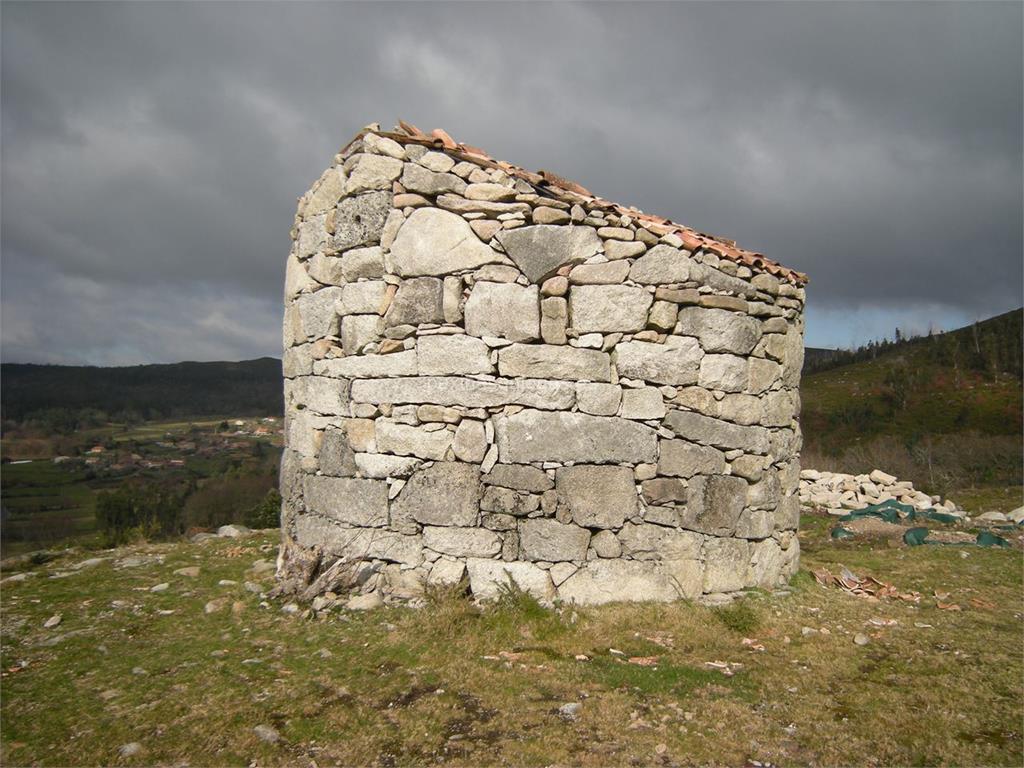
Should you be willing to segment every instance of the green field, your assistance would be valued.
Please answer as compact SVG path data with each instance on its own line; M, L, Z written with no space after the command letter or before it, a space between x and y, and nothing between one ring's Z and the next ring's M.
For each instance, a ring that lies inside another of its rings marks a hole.
M105 560L88 568L74 568L91 555L79 551L34 568L25 581L4 583L3 698L0 713L3 765L414 765L441 763L457 765L750 765L751 759L775 765L1022 765L1024 587L1021 551L946 547L892 548L885 544L829 541L829 519L806 516L802 522L803 567L788 591L756 593L724 610L683 603L548 610L521 596L483 609L454 594L432 594L425 609L388 608L364 614L333 610L318 616L291 615L246 589L246 580L270 588L273 574L258 576L249 568L259 559L274 559L276 535L188 544L145 545L100 553ZM868 600L817 585L808 570L841 565L920 594L918 602ZM272 727L280 740L263 742L253 728ZM558 715L565 703L580 704L576 720ZM198 578L173 573L183 566L200 566ZM119 748L133 742L140 751L126 758ZM42 627L55 614L63 618L56 628Z
M181 459L185 465L178 467L112 469L106 465L86 466L80 460L56 464L49 458L55 454L54 445L45 445L45 439L34 436L5 435L4 456L13 459L42 452L48 458L38 458L26 463L6 463L0 471L0 493L3 505L3 556L68 542L89 546L102 545L95 529L96 494L117 489L127 482L158 484L194 482L198 488L211 480L229 475L243 483L245 476L259 475L267 478L263 492L272 485L278 453L279 438L236 438L252 448L250 452L236 450L215 452L208 456L181 453L173 447L159 444L193 437L200 440L213 434L225 420L217 418L186 421L167 421L128 425L113 424L76 433L72 436L78 453L96 444L107 446L107 456L138 452L150 460Z

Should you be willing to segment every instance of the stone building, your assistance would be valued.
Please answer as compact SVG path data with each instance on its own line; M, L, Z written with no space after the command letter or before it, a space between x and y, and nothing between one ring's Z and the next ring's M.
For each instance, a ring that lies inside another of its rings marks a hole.
M783 584L798 566L799 393L805 276L729 242L597 197L579 185L545 171L533 173L494 159L438 130L428 135L404 122L391 133L372 125L358 134L299 202L286 274L283 361L287 420L282 468L282 573L299 560L305 584L344 566L350 587L400 597L417 596L426 585L466 583L477 598L493 597L510 580L539 597L588 604L622 600L721 599L726 592Z

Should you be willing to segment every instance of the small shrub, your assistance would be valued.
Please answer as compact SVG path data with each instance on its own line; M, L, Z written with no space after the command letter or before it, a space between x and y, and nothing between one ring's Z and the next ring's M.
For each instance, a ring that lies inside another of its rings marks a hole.
M712 613L721 623L729 629L740 634L748 635L755 631L761 624L761 617L748 600L738 600L726 606L715 608Z
M276 528L280 526L281 495L276 488L271 488L260 502L250 508L245 519L245 524L251 528L257 529Z

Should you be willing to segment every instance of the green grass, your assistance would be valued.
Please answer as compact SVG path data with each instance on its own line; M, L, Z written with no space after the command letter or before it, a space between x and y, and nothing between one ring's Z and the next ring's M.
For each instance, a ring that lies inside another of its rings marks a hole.
M388 608L366 614L335 613L310 618L288 615L242 588L254 560L274 557L274 538L140 546L101 554L114 558L86 570L69 568L89 555L77 552L37 567L26 581L2 585L2 764L74 765L183 763L201 765L368 764L393 766L442 762L459 765L741 764L750 758L779 764L917 764L1020 765L1024 757L1020 724L1024 601L1021 551L942 548L891 549L827 539L828 519L805 517L803 568L844 566L923 594L920 604L864 600L818 586L805 570L794 578L789 595L758 592L728 610L681 603L550 610L518 592L485 609L449 592L432 592L424 609ZM256 724L273 725L283 737L277 745L261 742L251 731ZM932 591L948 592L962 612L938 610ZM566 722L556 711L565 702L581 702L580 719ZM129 569L115 564L128 554L163 558ZM137 758L120 758L117 747L136 740L145 748ZM203 570L196 579L173 575L173 570L196 563ZM728 677L706 662L739 664ZM64 620L48 631L42 622L57 612ZM865 648L851 642L857 631L871 636ZM171 589L153 594L148 588L166 580ZM870 618L898 621L894 626L873 626ZM209 600L223 603L213 614L203 612ZM829 633L802 634L806 625Z

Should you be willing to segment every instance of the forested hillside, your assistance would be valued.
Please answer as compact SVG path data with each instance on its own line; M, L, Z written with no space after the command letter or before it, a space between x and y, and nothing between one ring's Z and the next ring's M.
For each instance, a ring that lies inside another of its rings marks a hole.
M121 422L212 415L281 415L283 408L280 360L267 357L242 362L195 362L110 368L23 364L5 364L0 367L2 418L6 421L36 421L56 432L63 433L110 420Z

